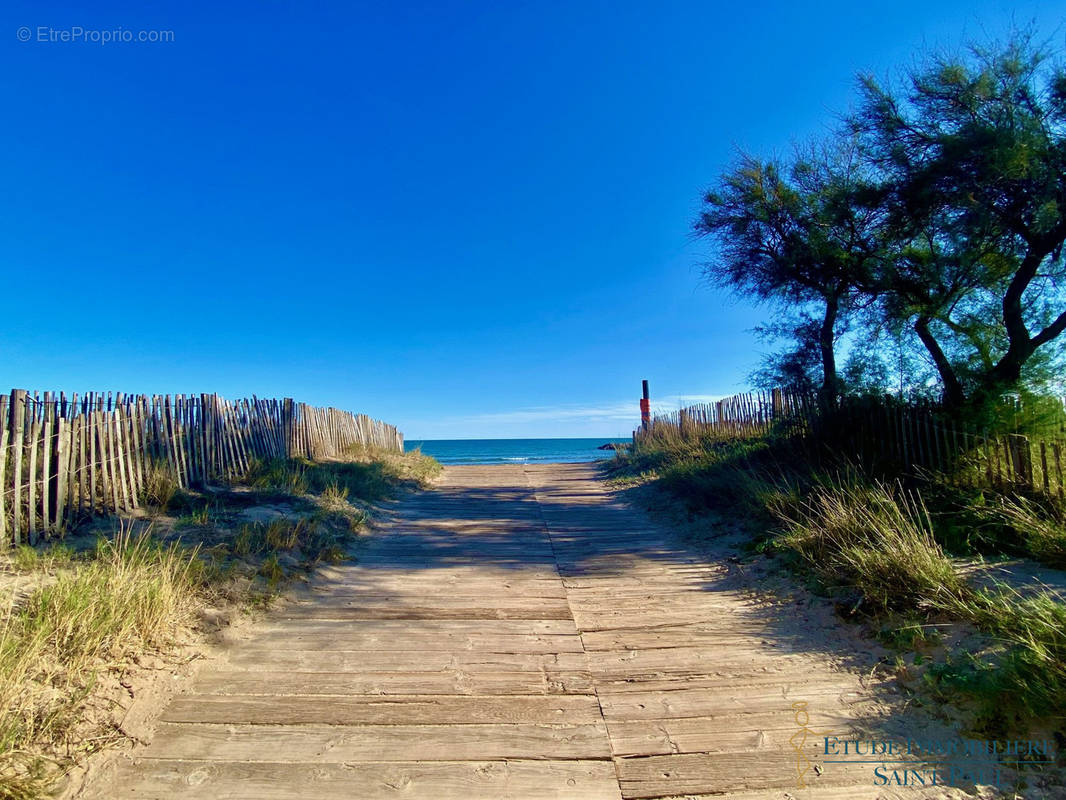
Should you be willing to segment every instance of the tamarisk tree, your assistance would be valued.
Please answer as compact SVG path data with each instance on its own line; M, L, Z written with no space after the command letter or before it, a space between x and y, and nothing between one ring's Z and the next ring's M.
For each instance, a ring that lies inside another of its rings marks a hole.
M697 235L711 237L715 243L712 259L703 266L708 280L750 298L769 303L788 314L802 308L801 319L795 326L799 348L816 343L822 374L819 396L823 407L832 408L840 391L835 343L841 330L862 299L860 288L868 283L879 254L882 214L880 206L872 201L877 191L867 180L856 148L850 142L843 146L812 147L796 154L790 162L764 161L746 154L704 195L702 211L694 225Z
M892 257L883 259L867 291L889 316L911 324L936 367L948 404L978 406L1017 386L1034 355L1066 331L1066 289L1063 246L1066 241L1066 72L1024 31L1001 45L973 48L964 56L932 55L897 85L884 85L868 75L860 79L861 103L851 122L850 134L859 136L862 158L879 179L886 221L884 248Z

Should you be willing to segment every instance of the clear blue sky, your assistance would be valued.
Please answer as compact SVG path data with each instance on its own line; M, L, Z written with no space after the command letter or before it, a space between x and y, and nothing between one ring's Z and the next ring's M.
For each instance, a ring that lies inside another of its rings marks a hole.
M318 3L246 2L6 3L0 14L4 123L0 130L4 185L0 229L5 313L0 331L0 386L73 391L218 392L227 396L283 396L360 411L397 423L410 438L626 435L636 422L639 381L648 377L658 404L739 391L759 356L749 331L760 313L699 285L700 244L688 236L701 192L728 163L737 146L767 155L821 130L850 100L856 71L904 64L917 49L1002 31L1012 19L1062 39L1063 8L1053 3L903 0L891 3L534 2ZM77 29L173 32L169 43L41 41Z

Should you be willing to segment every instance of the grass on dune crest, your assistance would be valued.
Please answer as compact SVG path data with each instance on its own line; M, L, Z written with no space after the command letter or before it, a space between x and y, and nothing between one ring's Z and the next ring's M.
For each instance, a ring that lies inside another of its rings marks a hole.
M1061 568L1066 547L1066 513L1052 500L956 490L935 477L908 485L868 476L846 462L814 458L787 440L761 438L690 441L658 436L619 456L607 466L608 474L624 483L639 476L680 501L695 519L705 515L738 523L749 533L751 550L780 554L789 567L875 626L886 625L887 637L908 648L934 640L922 632L947 624L971 626L983 637L980 653L949 652L922 675L924 687L939 700L958 700L974 706L973 729L995 735L1048 725L1066 735L1066 603L1053 591L1019 592L1003 583L978 588L962 578L953 558L1022 554Z
M296 495L347 492L347 496L369 502L380 500L394 493L398 486L421 486L440 473L442 467L436 460L424 455L418 450L403 454L398 454L355 445L346 453L343 460L316 462L304 458L282 459L270 459L253 464L246 479L248 485L257 489L275 491Z

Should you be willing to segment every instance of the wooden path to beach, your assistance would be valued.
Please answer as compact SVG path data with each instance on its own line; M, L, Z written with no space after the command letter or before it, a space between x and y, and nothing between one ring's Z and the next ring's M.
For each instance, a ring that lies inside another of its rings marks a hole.
M151 743L123 759L100 796L116 798L223 798L329 800L367 798L608 800L669 797L792 798L948 797L909 787L875 787L872 765L827 764L820 733L858 731L854 720L878 710L857 676L810 652L789 616L769 612L730 582L725 565L702 560L607 491L590 465L449 467L440 486L400 502L355 563L327 569L309 596L283 606L199 673L191 692L176 697L165 710Z

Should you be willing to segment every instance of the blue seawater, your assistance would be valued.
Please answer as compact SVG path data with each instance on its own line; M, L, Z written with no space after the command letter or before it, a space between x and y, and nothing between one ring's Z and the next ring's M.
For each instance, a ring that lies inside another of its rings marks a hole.
M598 450L600 446L609 442L626 440L606 438L561 438L557 439L476 439L454 440L410 440L405 442L405 450L410 451L420 447L422 452L435 458L443 464L555 463L567 463L593 461L613 457L613 450Z

